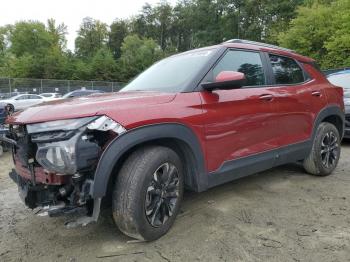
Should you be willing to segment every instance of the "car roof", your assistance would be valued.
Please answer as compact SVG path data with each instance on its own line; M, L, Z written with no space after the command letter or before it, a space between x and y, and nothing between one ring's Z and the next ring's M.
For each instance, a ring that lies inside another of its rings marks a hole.
M344 70L334 73L331 74L326 77L329 77L339 75L350 74L350 70L348 69L349 70Z
M289 57L293 58L301 62L308 63L314 63L315 61L314 59L298 54L294 51L289 49L273 45L260 42L251 41L242 39L232 39L217 45L209 46L192 50L183 53L172 55L176 56L188 53L195 52L203 50L203 51L222 47L229 48L244 49L249 50L266 52Z

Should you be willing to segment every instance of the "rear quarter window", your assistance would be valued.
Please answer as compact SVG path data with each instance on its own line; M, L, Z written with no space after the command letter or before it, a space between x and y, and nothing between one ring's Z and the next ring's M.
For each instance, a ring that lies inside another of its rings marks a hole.
M269 54L269 57L273 72L274 77L275 79L275 83L279 85L290 84L296 84L303 83L305 80L305 76L303 70L295 60L291 58L276 55L272 54Z

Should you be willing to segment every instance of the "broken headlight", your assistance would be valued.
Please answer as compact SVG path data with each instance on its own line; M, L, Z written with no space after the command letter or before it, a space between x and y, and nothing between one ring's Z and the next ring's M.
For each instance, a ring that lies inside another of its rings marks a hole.
M96 119L98 118L96 117L87 117L85 118L70 119L62 120L52 121L34 124L31 124L27 125L27 130L28 134L38 133L63 130L61 131L75 130L91 122Z
M55 121L31 125L27 126L28 133L31 134L32 142L37 143L38 147L36 158L39 164L49 171L65 175L72 175L79 171L87 169L97 162L101 149L89 130L106 131L112 131L119 135L125 131L124 127L106 116L93 117Z

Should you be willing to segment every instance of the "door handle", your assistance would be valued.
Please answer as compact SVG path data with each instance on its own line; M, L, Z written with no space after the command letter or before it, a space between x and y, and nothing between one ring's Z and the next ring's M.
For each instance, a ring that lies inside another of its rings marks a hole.
M272 101L274 97L273 95L269 94L264 94L260 96L259 99L267 101Z
M312 91L311 95L312 93L312 96L321 97L322 96L321 92L317 90L318 91Z

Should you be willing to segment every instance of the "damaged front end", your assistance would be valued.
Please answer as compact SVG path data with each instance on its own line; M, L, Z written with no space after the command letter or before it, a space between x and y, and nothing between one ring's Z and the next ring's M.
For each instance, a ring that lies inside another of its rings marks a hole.
M17 183L20 195L25 204L31 209L40 208L39 215L57 216L78 211L84 211L85 216L67 225L72 226L80 224L85 225L92 221L96 221L99 215L101 199L93 199L94 174L101 154L112 139L126 131L120 124L105 116L63 120L25 125L10 125L10 135L6 138L13 141L13 158L16 168L10 173L10 177Z

